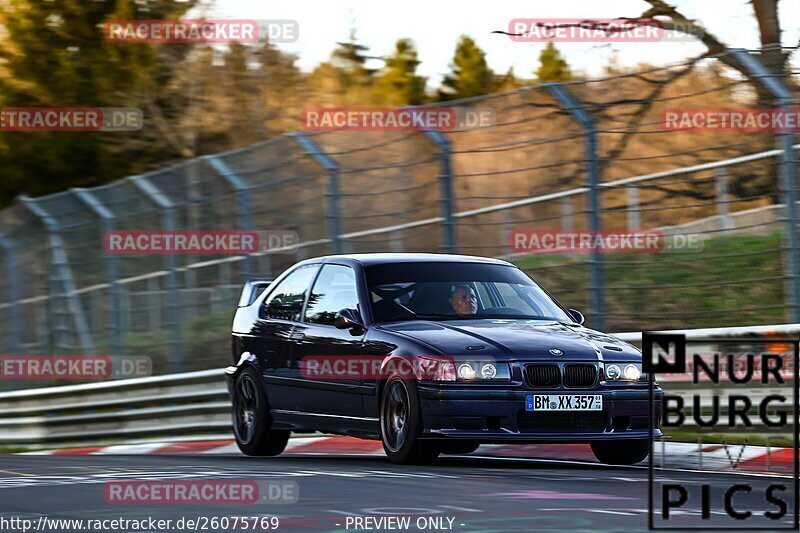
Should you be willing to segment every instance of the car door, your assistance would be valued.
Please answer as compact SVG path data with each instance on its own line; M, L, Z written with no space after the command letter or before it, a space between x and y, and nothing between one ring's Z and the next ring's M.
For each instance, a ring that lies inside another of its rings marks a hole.
M256 354L262 370L262 377L267 385L266 392L271 409L298 410L296 387L300 372L291 363L293 344L292 337L296 325L300 319L306 296L320 264L300 265L282 279L270 292L262 304L257 322L254 329Z
M360 310L355 273L350 266L336 264L323 264L309 296L302 322L296 326L293 334L294 348L294 359L301 370L302 390L297 392L301 411L313 413L355 417L363 415L361 375L363 371L359 364L362 354L363 341L365 332L335 328L334 323L337 313L345 308Z

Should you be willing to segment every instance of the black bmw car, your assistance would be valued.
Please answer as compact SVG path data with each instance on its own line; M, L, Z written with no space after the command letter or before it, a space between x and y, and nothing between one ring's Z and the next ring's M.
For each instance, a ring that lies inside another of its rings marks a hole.
M245 285L232 326L232 365L226 369L232 398L234 434L239 447L247 455L280 455L291 433L323 432L380 440L389 458L396 463L428 463L442 454L466 454L485 443L589 443L599 461L610 464L632 464L644 460L648 454L649 400L647 377L641 370L641 352L635 347L612 336L586 328L580 312L565 308L517 267L505 261L477 257L431 254L363 254L320 257L299 262L274 280L252 280Z

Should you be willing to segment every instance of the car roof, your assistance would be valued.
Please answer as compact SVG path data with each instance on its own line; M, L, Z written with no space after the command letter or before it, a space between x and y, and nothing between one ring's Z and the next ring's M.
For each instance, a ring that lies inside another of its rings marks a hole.
M307 260L303 262L310 262L323 260L326 262L334 262L338 260L343 260L356 262L364 266L384 264L404 263L437 262L447 263L448 262L492 264L510 266L515 266L508 262L493 258L474 256L447 254L425 253L368 253L364 254L344 254L323 256Z

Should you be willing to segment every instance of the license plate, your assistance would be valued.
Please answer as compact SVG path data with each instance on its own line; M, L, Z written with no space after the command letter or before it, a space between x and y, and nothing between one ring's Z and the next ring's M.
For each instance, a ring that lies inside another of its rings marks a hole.
M526 411L599 411L603 408L602 395L555 395L537 394L535 395L526 395Z

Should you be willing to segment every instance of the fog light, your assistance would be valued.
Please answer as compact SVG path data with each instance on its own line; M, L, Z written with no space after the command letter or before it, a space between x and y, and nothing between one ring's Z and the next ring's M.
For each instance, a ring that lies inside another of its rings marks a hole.
M461 364L458 368L458 374L459 378L464 379L472 379L476 376L476 372L474 368L469 364L465 363L466 364Z
M618 365L608 365L605 370L606 375L606 379L612 380L616 380L620 378L621 374L621 371Z
M630 364L625 367L624 374L625 379L633 381L639 380L641 373L635 365Z
M481 371L481 376L485 379L492 379L497 375L497 370L495 366L491 363L487 363L482 366Z

